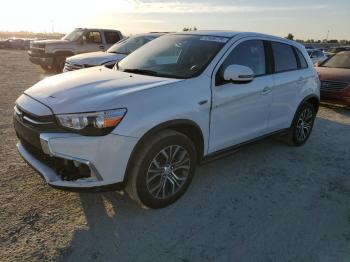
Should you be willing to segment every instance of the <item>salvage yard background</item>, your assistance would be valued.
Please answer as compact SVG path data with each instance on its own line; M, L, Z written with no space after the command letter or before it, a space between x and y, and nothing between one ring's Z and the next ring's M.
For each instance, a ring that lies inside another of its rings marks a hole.
M58 191L46 185L38 174L23 162L16 150L16 138L12 125L13 103L25 89L47 76L40 68L30 63L25 51L0 50L0 256L0 261L45 261L49 260L68 261L306 261L350 261L350 109L326 104L321 106L310 140L301 148L288 147L278 138L272 138L247 146L229 157L198 167L195 177L187 193L172 206L159 210L143 210L127 197L114 192L99 194L77 193Z

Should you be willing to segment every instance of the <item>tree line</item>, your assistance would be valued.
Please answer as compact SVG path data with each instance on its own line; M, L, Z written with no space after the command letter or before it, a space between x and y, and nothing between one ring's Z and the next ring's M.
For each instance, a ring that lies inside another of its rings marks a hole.
M341 44L345 45L350 44L350 40L342 39L341 40L335 39L329 39L331 40L325 39L321 40L309 39L305 40L299 39L294 39L294 35L290 33L285 37L287 39L296 41L302 43L328 43L337 44Z

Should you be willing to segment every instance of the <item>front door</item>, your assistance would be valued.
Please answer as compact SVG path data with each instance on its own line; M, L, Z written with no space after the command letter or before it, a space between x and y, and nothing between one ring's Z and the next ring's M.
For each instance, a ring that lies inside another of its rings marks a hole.
M85 35L86 40L84 44L84 52L105 51L105 46L102 40L102 37L100 31L95 31L95 30L93 31L88 31Z
M252 82L246 83L218 83L218 80L213 88L213 100L211 116L210 131L209 153L221 150L247 141L263 135L266 133L268 122L270 106L272 100L271 91L273 84L272 75L268 75L265 56L265 45L263 40L246 40L237 43L233 49L225 59L217 72L216 78L220 79L220 74L222 75L226 67L233 64L248 66L253 70L255 76Z

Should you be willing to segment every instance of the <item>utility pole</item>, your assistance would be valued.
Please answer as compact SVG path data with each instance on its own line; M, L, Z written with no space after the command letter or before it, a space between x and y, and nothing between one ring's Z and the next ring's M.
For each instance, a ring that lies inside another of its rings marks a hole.
M51 28L53 34L54 32L54 27L53 20L51 20Z
M327 43L328 41L330 30L327 30L327 34L326 37Z

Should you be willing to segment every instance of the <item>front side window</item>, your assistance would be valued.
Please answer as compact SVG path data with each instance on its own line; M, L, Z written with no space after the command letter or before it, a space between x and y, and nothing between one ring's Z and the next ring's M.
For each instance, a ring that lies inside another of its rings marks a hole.
M266 74L265 54L263 41L259 40L249 40L239 44L237 47L236 46L226 59L220 69L223 73L227 66L232 65L241 65L249 67L253 70L255 76L264 75Z
M196 35L182 34L174 34L160 37L143 46L122 60L118 65L118 70L128 72L158 76L162 77L179 78L189 78L197 76L202 73L216 55L222 48L228 40L228 38L222 37Z
M287 44L285 44L277 42L272 42L272 50L274 59L275 69L275 73L287 71L294 70L298 69L298 66L295 54L294 55L293 47Z
M102 43L101 36L100 32L96 31L91 31L86 34L86 42L89 43Z

